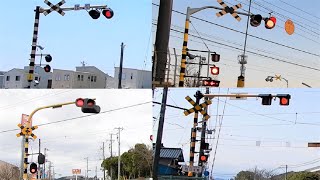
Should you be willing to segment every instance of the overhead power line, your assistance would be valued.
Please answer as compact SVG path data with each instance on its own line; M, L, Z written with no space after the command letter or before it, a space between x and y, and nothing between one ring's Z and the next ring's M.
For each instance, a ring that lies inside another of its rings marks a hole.
M298 66L305 68L311 69L316 71L320 71L320 69L304 65L292 62L291 62L277 58L270 56L265 55L251 51L246 51L249 53L257 55L263 57L271 59L285 63L293 65ZM204 38L201 39L218 44L229 47L234 49L241 50L243 49L239 48L229 45L215 41ZM176 30L172 28L171 29L171 30L176 32L183 33L185 32L177 30ZM192 37L201 38L195 35L189 34L189 36L194 36Z
M118 108L113 109L109 110L103 111L97 114L92 114L70 118L62 120L55 121L47 123L36 125L39 126L44 126L48 125L55 124L63 122L70 121L86 117L99 115L100 114L108 113L121 110L130 108L143 105L146 104L151 103L151 101L147 102L145 102L132 105ZM17 129L13 129L0 131L0 134L3 133L15 131L19 130L21 129L15 128Z
M248 34L248 36L271 43L284 47L301 52L311 55L315 56L320 57L320 55L318 54L317 54L303 50L293 47L283 44L276 42L263 38L259 37L254 35ZM204 22L221 27L229 30L243 34L245 34L246 33L235 29L218 24L214 23L204 19L193 16L191 16L191 17L200 21ZM182 15L186 15L185 13L175 10L173 10L171 11ZM158 6L160 6L154 3L152 3L153 5Z

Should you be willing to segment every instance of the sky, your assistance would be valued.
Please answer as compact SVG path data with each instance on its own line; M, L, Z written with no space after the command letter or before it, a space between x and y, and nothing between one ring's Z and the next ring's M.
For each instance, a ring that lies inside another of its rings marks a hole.
M55 177L70 176L73 169L81 169L83 176L86 168L86 161L84 158L89 157L89 177L94 177L96 165L98 172L98 177L103 177L103 172L100 170L103 154L102 150L103 142L105 143L105 156L110 158L110 134L115 134L118 132L113 128L123 127L120 138L121 146L121 154L127 151L137 143L144 143L151 146L150 137L152 133L152 120L151 91L149 90L0 90L1 97L0 106L0 140L1 144L0 151L0 160L19 166L21 154L21 138L15 137L19 132L17 125L20 123L22 114L29 114L35 109L39 107L54 104L75 101L78 97L87 98L96 98L96 104L100 106L101 110L100 114L79 118L78 117L91 114L83 114L80 108L74 105L70 105L55 109L45 109L37 112L33 117L33 125L39 125L66 119L77 118L72 120L53 124L38 126L40 127L32 132L38 137L35 141L30 140L29 152L38 153L38 139L41 139L41 150L43 154L44 148L50 149L47 153L47 159L52 162L56 175ZM117 135L113 135L113 155L117 157L118 151ZM36 161L37 156L30 156L29 162ZM5 132L7 130L15 130Z
M318 105L320 98L319 89L308 89L304 88L296 89L283 89L275 88L271 89L249 88L240 89L230 88L211 88L209 94L222 94L243 93L256 95L259 94L290 94L291 98L288 106L279 106L279 98L275 99L270 106L263 106L261 103L261 98L247 98L247 100L233 100L225 98L214 98L208 112L211 117L208 121L208 129L216 131L211 135L207 135L207 141L213 150L210 153L209 159L207 167L210 174L212 169L213 177L230 178L234 176L242 170L252 169L257 166L260 169L274 170L275 173L285 173L285 168L275 169L288 164L288 171L296 171L305 170L313 167L320 166L320 152L318 148L307 148L308 142L319 142L319 126L320 126ZM166 110L162 142L165 147L178 148L182 148L185 162L188 166L189 163L190 139L190 132L193 125L193 113L185 117L183 110L167 107ZM188 88L181 89L175 88L171 88L168 93L167 104L188 109L192 107L184 97L189 96L195 101L194 95L198 89L204 94L206 89ZM153 110L153 133L156 141L156 136L159 120L160 105L155 104ZM162 98L162 89L156 89L154 96L154 101L161 102ZM218 144L213 169L212 167L217 140L219 138ZM198 155L195 155L195 162L197 163ZM198 151L199 145L197 142L196 151ZM199 140L200 132L196 134ZM313 163L301 164L306 162L311 162ZM258 147L256 143L261 143ZM218 138L219 130L220 134Z
M286 87L286 81L281 81L265 82L267 76L281 75L289 81L289 87L306 87L301 83L303 82L313 87L320 87L319 81L317 80L320 76L319 72L320 66L319 62L320 58L320 45L319 41L320 37L320 13L317 8L320 4L318 0L312 0L307 2L296 0L253 0L251 11L254 14L260 14L264 17L268 17L271 10L273 16L277 18L276 27L272 29L265 29L263 20L260 26L256 27L249 25L248 34L262 38L294 48L312 53L317 55L312 55L291 49L249 36L247 37L247 62L245 75L246 79L245 87ZM189 29L189 35L188 48L207 51L206 44L211 52L215 52L220 54L220 62L214 64L220 68L220 74L216 78L221 81L220 87L236 87L237 83L237 78L240 74L240 66L237 59L238 55L243 54L245 35L222 27L220 26L231 28L237 31L246 32L247 16L239 15L243 19L239 22L229 14L219 17L215 17L218 10L212 9L206 9L191 15L202 20L191 17L191 23ZM185 15L187 7L198 8L205 6L210 6L221 7L219 3L215 0L204 0L200 1L190 0L173 0L173 10L178 11L185 14L180 14L176 12L172 12L171 28L179 32L171 31L170 35L169 48L171 56L171 79L172 83L175 62L174 59L174 47L177 53L178 75L181 59L181 55L183 40L183 35L185 23ZM224 2L229 6L241 3L242 7L238 12L244 12L248 11L249 0L225 0ZM155 42L156 27L153 23L157 23L159 6L152 5L153 12L152 17L153 24L152 29L153 35L153 42ZM283 28L286 20L291 19L295 25L295 31L293 35L288 35ZM289 62L307 66L319 70L314 70L282 62L272 59L263 57L253 54L248 51L254 52ZM207 58L207 53L191 52L195 55L198 55ZM206 66L202 71L202 76L207 76ZM153 4L159 4L159 0L153 0ZM241 49L239 50L226 46L232 46ZM190 35L199 36L199 33L202 39ZM196 58L195 62L200 61Z
M85 10L76 11L66 11L64 17L56 12L52 12L46 16L42 14L40 16L38 44L46 48L41 52L44 54L51 54L53 59L50 64L53 69L58 69L75 70L75 66L81 66L80 62L85 61L87 66L95 66L112 76L114 75L114 66L119 67L120 53L120 46L122 42L125 44L124 55L124 67L138 69L151 70L151 49L149 48L151 40L151 5L149 0L141 0L137 1L125 0L120 1L116 0L94 0L86 1L66 0L66 3L60 7L72 7L76 4L83 6L88 3L91 5L106 5L114 11L114 15L112 19L106 19L102 14L98 20L93 20ZM3 28L0 29L0 71L7 71L13 68L22 68L29 65L29 61L31 49L35 12L34 14L34 10L36 6L40 6L44 8L49 8L42 0L22 1L16 0L3 2L1 6L9 8L4 8L0 13L0 18ZM51 0L50 3L57 4L60 0ZM40 58L38 58L35 64L39 64Z

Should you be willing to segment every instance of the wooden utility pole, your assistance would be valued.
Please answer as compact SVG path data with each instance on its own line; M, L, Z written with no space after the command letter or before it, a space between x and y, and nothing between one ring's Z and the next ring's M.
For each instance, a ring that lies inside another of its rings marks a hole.
M103 149L103 163L105 160L105 146L103 141L102 151ZM105 168L103 165L103 180L105 180Z
M162 103L161 106L159 123L158 128L157 137L156 141L154 158L153 165L153 179L156 180L158 179L157 173L158 175L158 166L160 157L160 153L162 138L164 121L165 117L166 106L167 100L167 96L168 88L166 85L163 89Z
M121 45L121 49L120 60L119 72L118 79L118 89L121 89L122 87L121 80L122 82L122 76L123 62L123 56L124 48L124 44L122 41Z
M171 23L172 10L173 0L160 0L160 1L157 25L156 36L155 42L154 57L156 57L157 62L156 63L156 67L154 64L152 69L155 73L154 72L153 82L156 84L162 84L165 80L165 73L167 62L167 52L169 40Z

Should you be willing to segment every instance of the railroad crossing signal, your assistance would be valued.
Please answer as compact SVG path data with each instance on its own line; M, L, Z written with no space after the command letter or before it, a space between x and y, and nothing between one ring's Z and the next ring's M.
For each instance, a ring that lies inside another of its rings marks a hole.
M220 54L212 53L211 56L211 60L214 62L219 62L220 60Z
M289 105L289 101L291 97L289 94L277 94L277 96L280 100L280 105L286 106Z
M52 56L49 54L45 56L45 61L49 63L50 62L52 61ZM44 71L46 72L50 72L51 70L50 64L49 66L48 64L44 67Z
M275 96L274 96L271 94L260 94L257 96L262 98L262 105L271 105L272 101L272 100L274 97L278 97L280 100L280 105L284 106L288 106L289 105L289 101L291 97L291 95L289 94L278 94Z
M35 174L37 173L37 164L35 163L31 163L30 166L30 173Z
M216 14L217 17L220 17L228 13L230 13L236 20L240 21L241 19L237 13L234 11L242 7L242 5L240 3L232 7L227 6L222 0L217 0L217 2L225 9L217 13Z
M103 9L102 13L107 19L111 19L113 17L114 13L112 9L108 8L104 10Z
M21 125L19 122L18 126L21 130L21 132L16 135L17 137L24 136L30 136L34 138L35 139L38 137L31 132L39 127L37 126L28 127Z
M85 99L79 98L77 99L76 99L75 103L77 107L81 107L81 109L83 113L99 113L100 111L100 106L97 106L95 102L95 100L86 98Z
M209 100L208 100L201 104L200 105L195 102L188 96L185 97L185 98L190 104L194 106L194 107L188 110L184 111L185 116L186 116L196 111L198 111L202 114L205 119L206 120L207 120L211 117L202 109L204 108L213 103Z
M210 71L212 75L218 75L219 73L219 67L215 66L211 66L213 67L210 67Z
M207 80L203 80L203 86L215 87L219 87L220 83L220 81L219 80L205 79Z
M274 17L268 17L270 18L266 18L265 21L265 25L266 29L271 29L275 27L276 22L276 18Z
M53 11L57 11L60 15L64 16L65 14L62 10L61 8L60 10L60 6L64 4L65 2L65 0L60 1L60 2L55 5L54 5L50 2L47 0L43 1L49 6L51 7L50 9L43 12L43 13L45 16L49 14Z

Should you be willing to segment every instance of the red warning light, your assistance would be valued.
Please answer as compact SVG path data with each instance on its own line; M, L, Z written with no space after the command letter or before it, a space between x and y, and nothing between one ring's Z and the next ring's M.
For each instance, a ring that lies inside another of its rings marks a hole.
M218 75L219 73L219 67L213 66L214 67L210 67L210 71L212 75Z
M78 107L82 107L84 104L84 99L80 98L76 99L76 106Z
M289 101L286 97L282 97L280 100L281 105L287 105Z
M102 11L102 12L104 16L108 19L111 19L112 18L114 14L113 10L112 10L109 8L106 9Z
M200 160L204 162L207 161L207 157L203 155L203 156L200 157Z
M267 29L271 29L275 27L276 22L276 18L274 17L269 17L271 18L266 18L265 21L265 26Z

